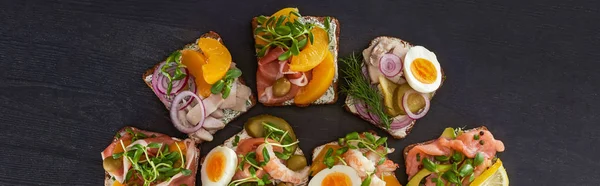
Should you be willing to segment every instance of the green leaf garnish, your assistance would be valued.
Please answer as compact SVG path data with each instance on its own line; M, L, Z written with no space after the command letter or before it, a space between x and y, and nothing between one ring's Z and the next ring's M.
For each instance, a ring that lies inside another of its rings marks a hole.
M233 142L232 143L233 146L237 146L239 142L240 138L239 135L236 135Z
M423 162L422 160L425 169L427 169L429 171L433 172L437 172L437 168L436 164L427 158L423 158Z
M473 163L474 166L478 166L483 163L484 159L484 154L483 156L482 152L478 152L474 158Z
M222 92L224 87L225 87L225 82L222 80L217 81L215 84L212 85L211 89L211 93L213 94L217 94Z
M386 114L384 110L383 99L380 95L377 89L371 87L371 85L366 77L362 74L362 60L363 58L361 54L354 54L346 58L341 58L340 61L348 67L342 69L342 71L345 75L345 80L348 84L342 88L342 92L344 92L351 97L352 103L357 104L361 102L365 104L368 109L368 112L373 114L380 119L380 125L388 129L389 129L391 121L391 117Z
M369 186L371 182L371 174L367 174L367 176L363 182L362 181L361 186Z

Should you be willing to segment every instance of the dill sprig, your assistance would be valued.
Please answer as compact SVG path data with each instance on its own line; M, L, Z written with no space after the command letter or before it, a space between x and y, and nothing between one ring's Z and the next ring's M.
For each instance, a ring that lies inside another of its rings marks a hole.
M351 56L344 58L340 58L341 62L346 65L346 68L342 69L342 71L345 75L346 86L342 87L342 92L346 93L352 100L353 104L356 104L360 102L364 103L368 112L373 114L378 117L381 123L379 124L389 130L391 119L384 111L384 105L383 98L376 89L371 86L367 78L363 75L362 70L362 54L357 54L353 53Z

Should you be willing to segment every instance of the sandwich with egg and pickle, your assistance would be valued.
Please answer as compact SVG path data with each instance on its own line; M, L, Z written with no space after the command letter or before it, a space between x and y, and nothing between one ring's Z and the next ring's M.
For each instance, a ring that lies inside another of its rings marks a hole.
M231 54L225 46L221 37L216 33L211 31L203 35L193 43L187 45L181 49L174 52L165 60L147 71L143 76L144 81L153 91L170 112L170 116L173 124L178 130L186 134L197 143L213 140L213 135L227 124L245 112L256 104L256 100L251 91L241 78L242 72L232 60Z
M310 167L311 179L308 186L327 186L331 185L346 186L355 186L359 185L364 186L399 186L401 185L395 176L394 172L399 166L387 157L387 155L394 152L394 148L388 148L387 143L387 137L381 137L373 132L366 132L360 133L356 132L352 132L337 140L320 146L313 150L312 163Z
M409 181L407 186L417 186L424 185L428 186L443 185L460 185L483 186L508 186L509 182L508 177L501 160L497 157L497 153L506 150L503 142L495 139L491 132L484 126L467 130L460 128L446 128L440 137L434 140L410 145L405 148L403 152Z
M155 186L186 185L195 185L196 181L196 176L200 153L193 140L189 139L182 140L158 133L141 130L133 127L125 127L118 131L112 142L101 154L103 162L103 167L105 171L105 186L121 186L132 185Z
M345 109L374 125L385 130L395 138L402 138L406 137L414 125L416 120L425 116L430 107L430 102L436 91L441 85L445 77L435 54L422 46L413 46L407 42L397 38L385 36L381 36L372 40L369 47L363 50L362 54L353 55L339 60L347 66L343 70L347 84L341 92L346 92Z
M257 96L259 101L266 106L280 106L293 105L305 107L314 104L334 104L337 99L338 67L337 63L340 26L339 21L332 17L301 16L297 8L284 8L270 16L261 15L252 19L253 34L255 42L256 55L258 60L257 80Z
M309 175L309 168L305 157L302 151L298 146L299 142L294 131L289 123L282 119L271 115L258 115L247 120L242 131L225 141L223 145L218 146L214 148L203 158L201 166L201 173L202 185L211 186L265 185L290 186L302 186L306 185Z

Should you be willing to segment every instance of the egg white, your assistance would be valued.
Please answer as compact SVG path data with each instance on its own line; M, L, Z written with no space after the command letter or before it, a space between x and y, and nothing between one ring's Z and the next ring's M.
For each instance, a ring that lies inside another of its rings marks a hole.
M313 177L310 181L308 185L309 186L321 186L324 178L328 175L336 172L341 173L347 175L350 179L353 186L361 184L361 180L356 170L349 166L341 165L336 165L329 169L327 168L322 170Z
M442 78L440 65L435 54L427 49L421 46L412 46L408 51L405 57L403 66L404 74L406 80L413 89L419 92L424 93L430 93L436 90L440 87ZM429 61L433 64L437 74L435 79L433 83L429 84L423 83L416 79L416 78L412 73L410 67L413 62L416 58L421 58L425 59Z
M232 177L234 176L236 167L238 162L237 161L237 155L232 149L225 147L218 146L211 150L206 156L202 164L201 173L201 177L202 185L209 186L224 186L228 185L231 181ZM208 178L207 171L211 171L206 169L207 162L216 152L222 152L225 157L225 168L219 180L215 182L212 181Z

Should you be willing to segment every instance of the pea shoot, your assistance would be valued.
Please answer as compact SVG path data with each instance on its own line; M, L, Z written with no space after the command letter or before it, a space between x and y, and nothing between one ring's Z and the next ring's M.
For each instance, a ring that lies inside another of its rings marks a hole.
M182 54L181 51L177 50L169 55L165 62L165 65L162 66L160 70L161 74L168 78L167 86L167 90L166 94L167 96L171 95L172 88L173 84L174 81L181 80L187 76L181 69L187 67L181 63L181 58ZM175 68L175 69L172 75L168 69Z
M228 70L223 78L224 79L219 80L211 86L211 93L214 94L222 93L222 98L225 99L229 96L231 90L236 78L240 77L242 74L241 70L237 69L238 68L234 68L229 70Z
M257 56L261 57L264 56L268 49L272 47L280 47L285 49L286 51L277 58L281 61L286 60L293 55L298 55L301 49L305 47L308 42L313 43L314 37L311 31L315 24L295 20L293 16L301 17L298 11L291 11L290 14L272 17L260 16L257 19L258 25L254 32L255 36L259 39L267 43L266 45L256 45L257 52ZM325 26L329 28L329 25Z

